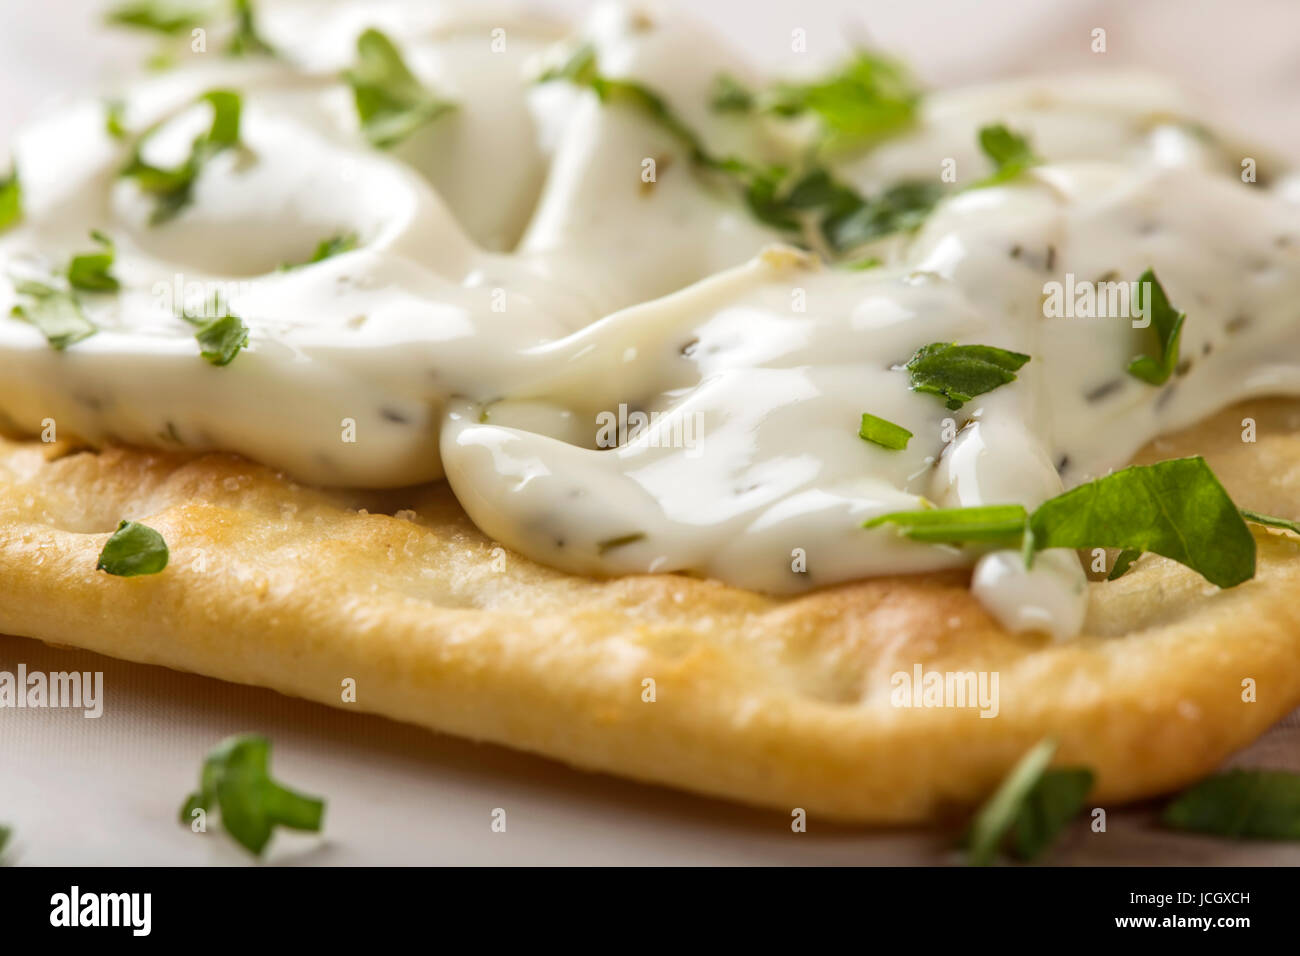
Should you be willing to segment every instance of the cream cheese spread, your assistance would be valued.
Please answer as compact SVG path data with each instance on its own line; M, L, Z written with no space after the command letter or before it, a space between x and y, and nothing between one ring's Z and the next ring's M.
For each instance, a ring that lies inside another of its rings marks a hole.
M684 572L780 595L864 577L976 565L973 591L1006 626L1069 637L1082 626L1087 579L1073 554L1049 550L1029 570L1013 553L912 542L865 519L918 507L1040 502L1121 465L1147 441L1249 395L1300 393L1300 203L1279 170L1242 182L1243 152L1204 132L1178 94L1150 78L1104 77L1028 80L926 95L911 129L830 162L835 175L865 194L955 169L955 183L920 228L872 245L878 266L858 270L782 244L788 237L754 217L733 191L697 173L682 141L641 114L569 83L534 83L548 47L574 42L564 27L496 7L462 14L424 2L268 5L262 29L282 58L208 61L141 81L122 96L128 129L158 128L143 148L150 163L177 164L211 118L204 90L236 89L244 102L239 145L206 164L189 205L167 223L150 223L151 198L121 172L131 144L106 132L102 103L83 103L26 128L13 144L25 216L0 242L0 416L29 434L53 420L61 434L151 446L237 452L308 482L382 489L445 478L475 524L494 539L542 563L580 574ZM808 145L795 124L710 110L710 89L720 72L760 85L759 73L693 24L632 7L601 7L579 31L607 73L654 89L714 152L793 163ZM419 81L457 105L388 151L367 144L342 73L364 28L386 31ZM1134 279L1150 267L1186 318L1177 373L1157 387L1125 373L1148 334L1124 316L1051 314L1049 284ZM92 228L114 239L120 292L83 298L96 334L58 351L34 325L8 316L21 279L52 275L86 246ZM932 342L981 343L1030 355L1014 381L951 409L937 396L912 390L904 366L917 349ZM203 361L182 310L203 308L215 295L249 327L248 347L222 368ZM997 121L1025 133L1045 162L1000 185L963 189L989 172L976 133ZM881 448L857 435L864 411L912 432L906 449ZM323 238L356 235L355 249L300 267Z

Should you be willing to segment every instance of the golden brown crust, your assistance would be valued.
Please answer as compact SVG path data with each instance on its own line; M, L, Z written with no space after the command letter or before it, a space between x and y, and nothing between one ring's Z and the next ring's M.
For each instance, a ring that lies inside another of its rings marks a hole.
M896 823L933 820L981 799L1027 748L1048 734L1060 739L1059 762L1095 768L1098 802L1126 801L1176 787L1210 770L1300 702L1300 540L1260 531L1260 572L1254 581L1224 593L1171 562L1148 555L1120 581L1092 585L1087 637L1062 644L1001 631L968 593L963 573L875 579L782 601L681 576L642 576L603 581L568 576L497 548L471 525L442 484L375 497L308 489L233 456L186 457L117 447L98 453L0 439L0 631L275 689L335 706L351 706L444 731L539 752L576 765L762 805L857 822ZM1291 516L1300 513L1300 402L1241 405L1144 453L1145 461L1203 452L1241 505ZM999 715L983 719L975 708L901 708L890 704L890 676L919 664L927 671L997 671ZM93 570L103 542L124 516L155 526L171 545L171 563L163 574L124 580ZM1242 443L1240 420L1256 418L1259 442ZM356 704L341 701L344 679L356 680ZM1256 682L1256 703L1242 701L1245 679ZM654 702L643 700L646 679L654 680Z

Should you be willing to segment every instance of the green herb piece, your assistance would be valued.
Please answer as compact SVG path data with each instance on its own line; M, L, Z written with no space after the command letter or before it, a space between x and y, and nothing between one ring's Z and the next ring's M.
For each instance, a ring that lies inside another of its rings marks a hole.
M1047 769L1057 747L1055 740L1047 739L1035 746L1022 757L995 792L977 813L965 840L969 864L986 865L993 861L1009 833L1012 854L1022 860L1033 860L1049 848L1082 807L1093 782L1093 772L1084 768Z
M233 315L226 315L201 325L195 335L201 349L201 356L215 366L227 366L243 348L247 346L249 339L249 331L240 318Z
M1242 508L1239 513L1246 521L1266 526L1285 530L1300 535L1300 522L1293 521L1248 510Z
M1190 457L1128 468L1080 486L1045 502L1026 519L1024 508L1016 504L889 513L870 520L862 526L870 529L885 523L898 525L905 536L920 541L953 543L976 542L1024 543L1023 532L1033 535L1028 549L1107 547L1160 554L1192 569L1220 588L1230 588L1255 576L1255 542L1247 526L1218 480L1201 457Z
M874 198L865 198L846 188L839 198L827 208L821 224L823 234L832 249L842 251L895 232L911 231L919 227L943 195L943 187L939 183L922 181L903 181L887 188Z
M0 825L0 865L3 865L5 849L12 836L12 828L6 825Z
M333 236L318 243L312 255L306 262L293 264L287 263L281 266L281 270L290 270L317 263L358 248L359 242L356 233L347 233Z
M209 130L194 139L189 157L181 165L169 169L150 164L142 158L142 148L158 127L152 127L136 142L131 159L121 173L122 177L133 178L139 187L155 197L157 203L149 221L156 225L174 217L191 202L195 184L206 163L221 152L238 144L243 100L238 93L227 90L211 90L202 95L197 102L207 102L212 108L212 120Z
M172 36L186 32L203 23L205 12L193 2L177 2L173 0L139 0L114 7L105 15L108 24L150 31Z
M0 178L0 232L5 231L19 222L22 217L22 198L21 185L16 164L7 178Z
M718 112L749 112L754 106L754 93L728 74L720 74L715 78L710 99L711 108Z
M159 50L152 54L145 60L144 65L145 69L151 72L162 72L170 70L176 67L177 63L177 59L175 55L168 51L164 50Z
M1221 588L1230 588L1251 578L1255 571L1255 541L1233 502L1202 457L1188 457L1145 466L1133 466L1080 486L1042 504L1029 519L1039 549L1058 547L1077 548L1110 547L1154 552L1187 566Z
M91 238L101 246L101 250L96 252L80 254L73 257L68 267L67 274L70 285L75 288L93 292L115 292L121 287L118 279L109 272L115 261L115 248L111 239L101 231L95 230L90 233Z
M859 431L859 437L892 450L900 450L905 449L913 433L903 427L868 413L863 413Z
M994 505L989 506L958 508L933 508L915 511L893 512L878 516L865 522L863 528L874 528L887 523L898 525L901 534L913 540L933 543L995 542L1017 542L1025 532L1029 512L1021 505Z
M944 398L949 409L957 409L977 395L986 393L1015 380L1015 372L1031 359L1028 355L985 345L958 345L954 343L932 343L917 350L906 366L914 390L939 395Z
M27 321L36 327L46 338L50 346L60 351L94 334L97 329L84 314L79 301L73 293L37 282L25 281L17 284L16 291L30 300L28 304L14 305L11 310L11 316Z
M233 7L235 18L234 32L226 50L227 56L240 57L252 54L275 56L277 51L262 38L256 27L256 19L252 0L234 0Z
M981 150L995 165L994 173L974 184L971 188L980 188L1003 183L1015 178L1032 166L1041 163L1041 159L1035 155L1026 137L1011 130L1003 124L994 124L980 128L978 137Z
M1128 571L1135 560L1143 553L1137 549L1125 549L1118 554L1111 570L1107 577L1107 581L1113 581L1123 576Z
M156 574L165 569L169 559L169 550L162 536L156 530L133 521L122 520L118 528L109 538L101 552L96 568L114 576L129 577Z
M598 542L597 546L598 550L598 554L603 555L611 550L646 539L645 533L641 532L632 533Z
M826 145L831 148L847 145L856 145L893 135L910 125L914 120L920 95L907 71L898 62L863 50L829 76L809 83L778 83L763 99L763 108L780 116L795 116L810 113L816 115L826 131Z
M199 790L190 795L180 809L180 823L192 825L196 809L208 814L219 809L221 826L237 842L256 855L261 855L277 826L312 832L320 832L324 810L324 800L298 793L281 785L270 776L269 765L270 744L266 737L254 734L244 734L226 738L207 755L201 772Z
M745 204L757 220L785 232L803 234L806 224L816 228L824 245L837 252L895 231L917 227L941 196L941 187L932 183L906 182L892 187L874 199L861 196L851 187L836 180L829 171L816 165L795 175L785 167L759 165L735 157L714 155L706 148L701 137L673 112L661 95L636 82L606 77L600 72L594 48L585 44L574 51L567 61L542 73L537 82L563 80L591 89L603 103L621 103L640 110L686 146L694 162L705 169L727 176L740 189ZM789 115L825 102L817 84L807 87L788 87L805 91L804 105L796 107L790 99L780 110ZM828 109L830 93L825 93Z
M357 40L358 63L343 75L353 90L354 100L363 133L374 147L385 149L394 146L412 134L417 128L454 109L456 104L441 99L425 88L409 70L393 42L384 34L372 28L362 33Z
M1144 355L1134 358L1128 366L1128 373L1151 385L1163 385L1173 373L1178 363L1181 332L1186 315L1172 307L1161 285L1151 269L1147 269L1139 279L1134 306L1144 314L1150 314L1150 326L1157 338L1155 355ZM1151 294L1149 303L1144 299L1148 290Z
M1205 779L1182 793L1164 809L1161 819L1163 824L1170 828L1235 838L1300 840L1300 774L1288 771L1234 769Z
M105 101L105 130L113 139L124 140L128 135L124 120L125 112L125 103L119 99Z
M883 265L883 261L879 257L869 256L861 259L848 261L841 264L843 268L854 271L866 271Z

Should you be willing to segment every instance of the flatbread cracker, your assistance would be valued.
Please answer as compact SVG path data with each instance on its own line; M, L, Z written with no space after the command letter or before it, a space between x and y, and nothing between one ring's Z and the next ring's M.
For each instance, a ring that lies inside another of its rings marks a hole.
M1101 806L1169 791L1206 773L1300 703L1300 538L1257 528L1258 577L1230 591L1219 591L1183 566L1149 554L1118 581L1092 583L1086 636L1062 643L1000 629L967 590L968 574L958 573L873 579L782 600L675 574L596 580L556 572L498 547L470 524L443 482L382 495L315 490L232 455L196 457L116 447L99 451L0 438L0 631L248 684L547 755L573 765L768 807L856 823L897 824L940 820L983 799L1025 750L1049 734L1060 741L1057 764L1091 766L1098 776L1091 801ZM1283 515L1300 514L1300 401L1240 404L1187 432L1156 441L1139 461L1203 453L1240 506ZM969 707L904 707L891 704L891 675L925 671L998 673L997 716ZM164 534L172 561L161 575L119 579L94 570L103 543L122 517L144 522ZM1257 424L1258 442L1243 442L1242 419ZM343 701L346 680L355 680L355 704Z

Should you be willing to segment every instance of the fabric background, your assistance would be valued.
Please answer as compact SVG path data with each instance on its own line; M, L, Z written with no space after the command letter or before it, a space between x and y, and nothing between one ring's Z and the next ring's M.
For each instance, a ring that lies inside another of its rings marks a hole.
M312 864L601 864L917 863L956 862L949 834L898 831L865 833L809 821L808 833L792 834L787 817L585 773L496 747L468 743L374 717L338 711L261 690L0 636L0 671L103 671L105 716L94 720L67 710L0 710L0 823L14 827L13 859L20 864L241 864L249 858L225 839L196 836L176 822L177 807L196 783L202 756L221 736L252 729L273 740L273 772L287 785L328 798L324 838L282 834L273 842L269 862ZM1300 7L1291 0L915 0L711 0L703 4L675 0L775 70L803 71L864 39L903 55L933 86L1040 71L1145 68L1174 75L1204 104L1207 118L1236 127L1289 156L1300 156ZM93 95L130 71L149 45L99 26L100 0L5 0L0 7L0 151L14 128L63 97ZM1111 812L1105 834L1079 824L1062 841L1051 862L1077 864L1300 864L1300 846L1170 835L1152 826L1156 806ZM1300 715L1298 711L1231 763L1300 769ZM810 51L802 58L789 51L792 28L806 29ZM1088 49L1093 27L1107 30L1108 52L1099 56ZM494 834L490 826L495 808L506 810L507 831ZM570 10L589 6L580 0L536 5Z

